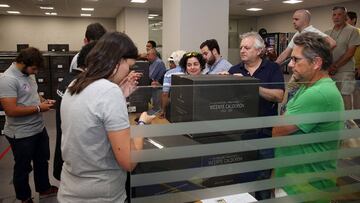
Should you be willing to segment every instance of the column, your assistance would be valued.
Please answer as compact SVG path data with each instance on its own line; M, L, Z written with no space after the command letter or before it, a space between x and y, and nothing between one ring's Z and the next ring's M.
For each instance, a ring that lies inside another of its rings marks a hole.
M167 58L173 51L180 49L188 51L200 51L200 44L205 40L214 38L218 41L220 48L221 55L227 59L228 53L228 42L229 20L229 0L170 0L172 1L163 0L163 58Z

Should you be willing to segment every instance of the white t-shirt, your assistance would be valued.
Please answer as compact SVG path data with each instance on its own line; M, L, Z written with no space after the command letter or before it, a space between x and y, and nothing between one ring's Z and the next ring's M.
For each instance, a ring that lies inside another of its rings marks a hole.
M78 52L73 58L71 62L69 72L72 72L72 70L78 67L78 63L77 62L79 54Z
M301 32L297 31L293 37L288 45L288 49L289 48L293 49L294 45L294 41L293 43L294 38L300 34L301 33L310 32L314 32L318 34L323 37L327 37L328 35L317 29L311 25L307 27L302 30Z
M126 178L126 171L121 168L118 164L113 153L108 137L107 132L122 130L130 127L126 105L125 98L119 86L105 79L101 79L94 82L84 89L80 94L72 95L67 91L64 95L61 103L62 131L61 149L64 163L61 175L60 189L58 195L59 202L123 202L126 198L125 186Z

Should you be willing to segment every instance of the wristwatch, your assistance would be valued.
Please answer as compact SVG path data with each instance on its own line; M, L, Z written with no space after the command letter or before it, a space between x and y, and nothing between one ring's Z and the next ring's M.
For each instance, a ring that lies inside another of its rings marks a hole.
M137 125L145 125L147 124L143 121L140 121L140 119L137 123Z

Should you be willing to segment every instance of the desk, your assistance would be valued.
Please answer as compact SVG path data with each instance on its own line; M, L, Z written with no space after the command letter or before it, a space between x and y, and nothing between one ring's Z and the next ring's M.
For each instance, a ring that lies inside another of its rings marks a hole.
M248 193L241 193L243 194L239 194L226 196L215 198L202 200L195 203L244 203L255 202L257 201L253 196Z

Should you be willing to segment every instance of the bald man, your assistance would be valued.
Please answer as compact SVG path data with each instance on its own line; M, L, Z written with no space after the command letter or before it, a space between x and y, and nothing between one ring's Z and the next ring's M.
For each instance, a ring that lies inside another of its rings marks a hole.
M293 21L294 29L297 30L297 31L291 40L288 46L279 56L276 61L276 63L280 64L284 62L290 55L292 51L294 46L293 39L301 33L310 32L314 32L325 38L325 39L330 45L331 49L333 49L336 45L336 41L334 40L330 37L322 32L311 25L310 26L311 15L309 11L307 10L302 9L294 12L293 17Z

